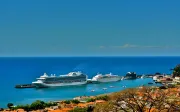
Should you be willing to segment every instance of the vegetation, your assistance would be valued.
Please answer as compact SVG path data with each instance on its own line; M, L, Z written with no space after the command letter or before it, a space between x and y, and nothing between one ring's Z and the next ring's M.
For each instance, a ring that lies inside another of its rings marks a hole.
M168 89L164 86L160 86L159 89Z
M5 109L1 108L0 107L0 111L3 111Z
M92 98L88 98L86 102L93 102L97 99Z
M180 76L180 64L176 66L173 70L173 77Z
M178 106L176 99L170 100L169 99L168 95L166 95L170 92L165 92L162 90L157 90L153 91L151 88L145 87L141 89L128 89L121 92L114 93L110 95L110 100L108 100L108 102L104 104L99 104L95 106L94 112L109 112L109 111L113 112L117 112L121 111L126 112L132 111L133 112L143 112L145 111L150 112L154 109L157 109L158 111L164 111L175 112Z
M67 104L68 104L72 103L77 104L81 102L78 100L65 100L64 103Z
M77 104L81 102L78 100L71 100L72 103Z
M109 95L101 95L94 98L90 98L86 101L89 102L93 102L97 100L104 100L108 102L103 103L99 103L94 106L89 106L85 108L79 108L77 107L70 111L71 112L119 112L155 112L161 112L159 111L166 112L179 112L180 110L180 98L176 97L177 96L173 93L174 89L165 89L164 87L160 88L142 87L143 88L135 89L137 88L131 89L127 89L120 92L113 93ZM57 103L51 103L53 102L46 103L42 101L38 100L29 105L19 105L15 107L14 108L12 103L8 103L7 105L10 109L14 110L19 109L23 109L26 111L30 111L34 110L43 109L46 107L55 106L57 106ZM76 104L81 103L77 100L65 100L64 103L69 104L74 103L72 104Z
M97 100L103 100L108 101L109 97L106 95L101 95L99 96L95 97L97 98L89 98L85 101L88 102L93 102Z
M38 100L37 101L32 103L30 107L31 107L32 110L43 109L45 108L45 102Z
M65 100L64 103L66 104L70 104L71 102L71 100Z
M108 101L109 97L106 95L100 95L102 96L98 96L94 99L97 100L103 100Z
M11 109L13 105L13 103L8 103L7 106L10 110Z
M11 108L12 110L23 109L26 111L36 110L41 109L43 109L47 107L53 106L57 106L57 103L50 102L46 103L42 101L38 100L34 102L30 105L18 105L15 107Z

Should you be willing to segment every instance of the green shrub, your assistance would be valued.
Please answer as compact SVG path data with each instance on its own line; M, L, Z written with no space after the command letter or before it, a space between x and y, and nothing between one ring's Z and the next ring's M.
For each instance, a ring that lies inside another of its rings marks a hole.
M30 105L30 106L32 110L44 109L45 107L45 102L38 100L34 102Z
M1 108L0 107L0 111L3 111L5 109Z
M96 100L103 100L108 101L109 97L106 95L102 95L104 96L98 96L97 95Z
M7 106L10 110L11 107L12 109L13 103L8 103Z
M88 100L87 98L87 102L94 102L96 100L93 98L89 98Z
M30 105L17 105L17 106L12 108L12 110L23 109L26 111L28 111L32 110Z
M87 112L93 112L94 108L94 106L88 106L87 108Z
M48 102L43 105L46 107L57 106L58 104L54 102Z
M58 104L54 102L50 102L46 103L42 101L38 100L34 102L30 105L18 105L15 107L13 107L9 105L13 105L11 104L8 105L13 108L10 109L12 110L23 109L26 111L34 110L43 109L46 107L55 106L59 105Z
M64 103L69 104L72 102L69 100L65 100Z
M28 105L26 105L21 108L25 110L25 111L29 111L33 109L32 108L31 106L27 104Z
M77 104L81 102L78 100L71 100L72 103Z

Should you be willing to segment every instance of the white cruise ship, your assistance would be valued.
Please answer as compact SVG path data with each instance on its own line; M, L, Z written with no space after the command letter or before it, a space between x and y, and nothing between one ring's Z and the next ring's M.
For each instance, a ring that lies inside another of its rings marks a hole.
M92 78L92 82L113 82L121 80L121 77L117 75L112 75L112 73L104 75L101 74L98 74Z
M63 86L78 85L86 84L87 82L87 77L88 79L87 75L86 75L81 72L71 72L65 75L61 75L57 76L54 75L48 76L45 72L44 75L40 76L40 78L37 78L37 81L31 83L34 85L39 88L46 87L52 87Z

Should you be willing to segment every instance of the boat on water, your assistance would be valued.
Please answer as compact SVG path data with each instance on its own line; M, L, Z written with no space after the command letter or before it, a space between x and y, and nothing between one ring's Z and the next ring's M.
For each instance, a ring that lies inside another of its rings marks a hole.
M103 75L98 73L97 75L92 78L92 81L95 82L115 82L121 80L121 77L117 75L114 75L111 73Z
M125 75L126 79L136 79L137 77L136 73L134 72L127 72L126 77Z
M107 90L107 88L103 88L103 90Z
M148 84L153 84L153 82L149 82Z
M34 86L39 88L46 87L54 87L65 86L78 85L82 85L87 83L88 76L79 71L77 72L71 72L65 75L61 75L57 76L55 74L50 76L48 76L45 72L44 75L40 76L40 78L37 78L37 81L31 83L34 85Z
M109 86L110 88L114 88L114 86Z
M139 78L144 79L146 76L144 74Z
M124 76L120 79L123 80L125 79Z

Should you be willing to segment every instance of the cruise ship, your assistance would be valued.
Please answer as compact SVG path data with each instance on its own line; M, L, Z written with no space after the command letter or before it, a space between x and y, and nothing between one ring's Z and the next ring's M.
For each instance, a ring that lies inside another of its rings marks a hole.
M98 73L97 75L92 78L92 82L113 82L121 80L121 77L117 75L112 75L112 73L104 75Z
M48 76L45 72L44 75L40 76L40 78L37 78L37 81L31 83L34 85L34 86L39 88L46 87L52 87L65 86L78 85L82 85L87 83L87 78L89 77L81 72L71 72L65 75L54 76L56 75L55 74L50 76Z

